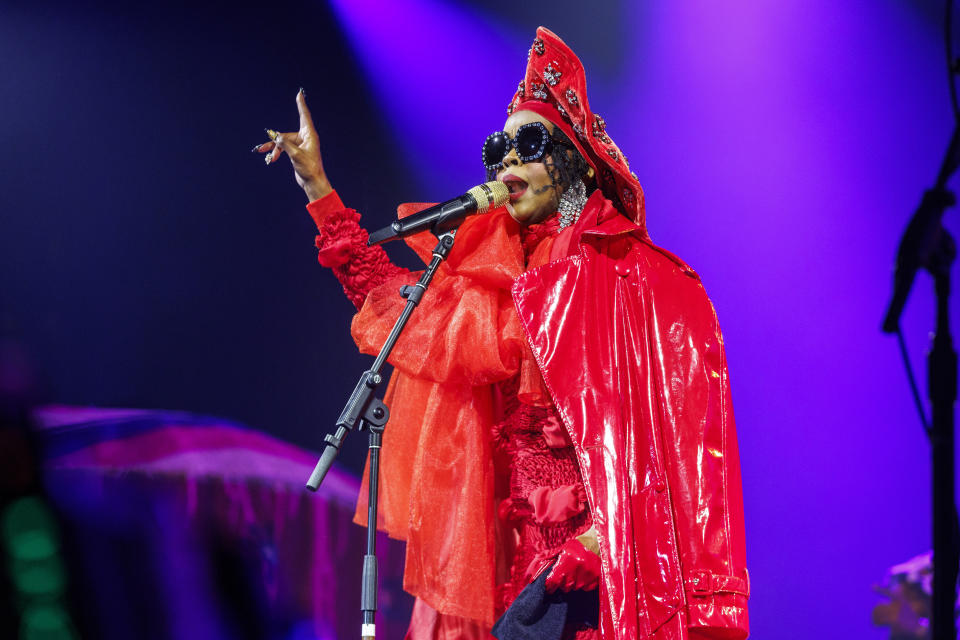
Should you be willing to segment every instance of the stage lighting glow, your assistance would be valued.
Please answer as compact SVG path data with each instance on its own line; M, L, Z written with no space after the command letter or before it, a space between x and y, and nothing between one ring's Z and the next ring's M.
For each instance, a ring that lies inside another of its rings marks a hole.
M464 183L484 179L479 149L487 133L501 126L506 117L505 108L525 70L524 59L516 54L525 50L534 30L521 34L466 7L455 6L435 0L412 0L387 4L371 0L334 0L330 1L369 79L372 93L378 98L382 111L421 184L426 199L462 189Z

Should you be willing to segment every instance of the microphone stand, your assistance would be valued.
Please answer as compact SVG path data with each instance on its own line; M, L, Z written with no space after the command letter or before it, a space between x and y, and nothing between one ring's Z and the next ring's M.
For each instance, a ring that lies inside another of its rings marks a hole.
M956 243L942 225L942 217L947 207L955 204L955 197L946 188L946 182L960 164L960 125L954 129L935 187L927 191L901 239L894 280L894 291L883 325L883 332L900 333L899 320L917 270L922 266L934 276L937 312L936 329L932 349L928 356L928 392L932 405L932 427L928 432L932 449L933 537L933 583L932 640L956 640L956 588L958 573L958 528L955 498L954 435L954 407L957 394L957 357L950 332L948 306L950 290L950 268L956 256Z
M446 259L454 243L457 224L453 229L439 229L435 225L433 232L438 239L431 261L417 283L402 287L399 294L408 301L370 369L362 374L337 421L335 434L325 436L327 444L305 487L316 492L335 459L347 434L355 428L369 431L367 547L363 562L361 608L363 619L361 634L362 640L373 640L375 636L375 616L377 605L377 585L376 534L378 501L379 459L383 432L389 417L389 410L375 394L383 379L381 372L406 323L425 292L442 261Z

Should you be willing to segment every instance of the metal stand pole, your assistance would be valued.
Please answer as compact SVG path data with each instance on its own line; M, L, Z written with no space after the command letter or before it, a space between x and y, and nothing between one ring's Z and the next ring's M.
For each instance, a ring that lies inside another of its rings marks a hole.
M960 165L960 124L954 128L934 187L925 193L901 240L894 279L894 292L883 323L883 331L890 333L899 332L899 320L917 272L922 267L934 276L937 301L937 322L935 338L928 362L928 388L933 410L932 426L929 432L932 447L934 579L933 583L932 638L936 640L956 640L956 583L958 575L958 531L954 484L954 408L957 392L957 356L952 344L949 325L948 302L950 291L950 270L956 254L955 243L942 225L942 217L947 207L956 204L955 196L946 189L947 182Z
M371 426L369 436L368 514L367 533L367 549L363 564L361 609L363 614L362 640L375 640L375 616L377 601L378 567L376 556L376 530L378 503L379 457L384 426Z
M948 303L950 290L950 270L956 251L952 238L942 229L938 249L934 253L928 267L934 276L937 304L936 332L928 359L928 381L932 410L933 555L934 574L933 579L932 636L936 640L956 640L956 585L958 573L958 557L954 473L954 408L957 392L957 355L953 346L949 323Z

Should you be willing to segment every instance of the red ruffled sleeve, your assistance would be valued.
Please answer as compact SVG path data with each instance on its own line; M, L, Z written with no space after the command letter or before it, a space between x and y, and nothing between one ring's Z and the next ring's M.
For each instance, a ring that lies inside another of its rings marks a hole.
M516 374L527 349L510 291L513 281L525 269L519 239L519 226L501 209L486 215L470 218L458 230L454 246L446 262L442 264L388 360L398 369L415 378L448 384L487 385ZM362 353L377 354L407 301L396 294L401 285L411 281L407 274L398 274L370 293L352 325L353 336ZM437 241L431 233L409 237L406 242L423 258L428 260Z
M316 224L319 233L316 237L315 243L318 250L318 260L320 264L333 270L349 300L360 310L369 292L392 278L409 273L406 269L393 265L381 247L367 247L368 234L359 224L360 214L344 206L336 191L306 205L308 212Z

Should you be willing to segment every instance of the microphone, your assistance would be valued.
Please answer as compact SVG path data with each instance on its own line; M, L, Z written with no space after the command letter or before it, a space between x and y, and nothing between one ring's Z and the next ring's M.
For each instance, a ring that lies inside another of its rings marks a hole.
M475 213L485 213L491 209L504 205L509 199L510 191L501 181L491 181L473 188L463 195L443 203L432 206L416 214L395 221L389 226L369 234L368 246L378 245L427 230L431 230L435 233L443 233L457 228L464 218Z

